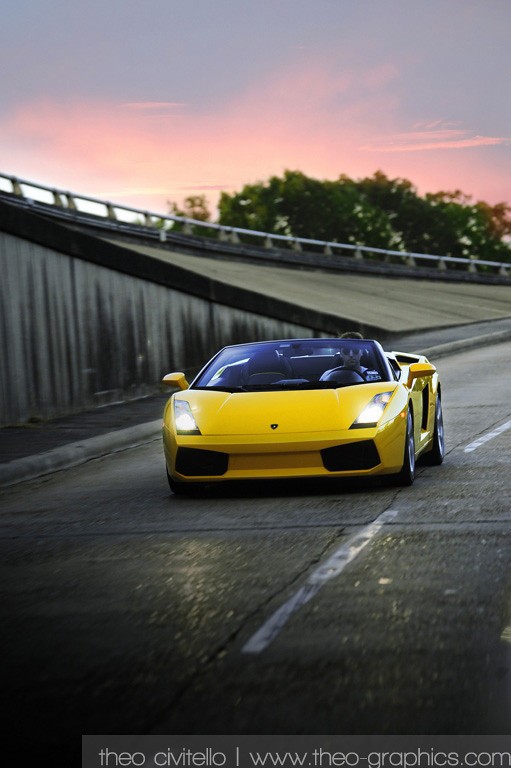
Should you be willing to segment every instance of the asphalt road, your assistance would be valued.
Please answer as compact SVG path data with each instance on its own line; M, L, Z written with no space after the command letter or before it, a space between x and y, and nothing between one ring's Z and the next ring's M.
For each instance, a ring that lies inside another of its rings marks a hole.
M81 734L511 734L511 486L509 455L511 436L511 343L461 353L440 361L448 452L442 467L421 467L412 488L392 489L369 483L246 486L193 499L172 496L166 485L160 440L7 489L0 495L3 695L9 711L3 718L4 729L21 728L24 740L36 739L40 750L53 750L54 764L78 765ZM350 544L358 552L349 563L345 561Z

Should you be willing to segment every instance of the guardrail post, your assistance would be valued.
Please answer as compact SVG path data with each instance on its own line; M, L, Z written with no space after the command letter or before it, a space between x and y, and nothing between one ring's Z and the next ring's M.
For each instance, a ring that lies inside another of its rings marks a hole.
M116 220L116 216L115 212L114 207L111 203L106 203L107 214L107 218L112 220Z
M273 248L273 242L270 236L267 236L264 241L264 246L266 249L270 249Z
M65 196L68 210L77 211L77 206L74 198L72 194L68 192L63 194L65 194Z
M234 244L239 244L240 242L239 236L238 235L235 231L231 231L230 238L230 242Z
M63 207L63 205L61 197L59 192L55 189L53 189L52 192L54 203L55 206L59 207Z
M153 227L154 225L154 223L151 214L148 212L144 212L145 225L149 227Z
M16 177L12 177L11 180L12 186L12 190L13 194L18 195L16 196L24 197L24 194L20 183Z
M468 271L471 273L476 273L477 271L477 267L475 263L477 259L477 257L470 255L469 257L470 261L468 267Z
M161 228L159 231L159 238L160 242L165 242L167 239L167 234L165 229Z
M416 267L417 265L416 261L414 257L411 253L407 253L405 257L405 261L406 265L412 267Z
M363 260L364 258L363 254L360 248L357 247L355 251L354 258L357 260Z
M437 266L437 268L441 271L445 271L447 270L447 266L445 260L443 259L439 259Z
M185 222L183 228L182 232L186 235L193 235L193 230L192 226L189 222Z
M324 247L324 255L331 256L333 255L332 252L331 246L327 243Z
M506 266L502 264L499 270L499 274L502 276L507 277L509 276L509 267Z

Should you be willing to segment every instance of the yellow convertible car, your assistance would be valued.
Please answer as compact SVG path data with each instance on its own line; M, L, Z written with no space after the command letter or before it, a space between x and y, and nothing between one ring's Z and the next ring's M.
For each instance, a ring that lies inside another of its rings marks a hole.
M168 481L173 493L180 494L194 491L204 484L239 480L378 476L395 485L411 485L414 481L416 460L421 456L430 464L441 464L444 456L444 434L439 377L435 367L424 356L384 351L378 341L367 339L313 338L267 341L227 346L218 352L189 384L183 372L167 374L162 382L177 389L167 402L164 413L163 441Z

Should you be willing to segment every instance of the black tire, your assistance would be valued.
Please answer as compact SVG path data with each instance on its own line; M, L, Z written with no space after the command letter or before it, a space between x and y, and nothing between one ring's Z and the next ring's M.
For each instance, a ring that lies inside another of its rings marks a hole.
M409 409L407 417L406 433L404 447L403 466L399 472L384 478L386 484L390 485L403 487L412 485L415 478L415 443L413 417Z
M424 463L430 465L441 465L445 456L445 444L443 416L441 401L440 397L437 397L435 412L435 421L432 445L432 449L424 455Z

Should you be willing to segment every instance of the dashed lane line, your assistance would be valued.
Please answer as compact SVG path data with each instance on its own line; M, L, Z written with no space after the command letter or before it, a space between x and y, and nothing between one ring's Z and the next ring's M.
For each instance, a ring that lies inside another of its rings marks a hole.
M278 635L292 615L313 598L328 581L340 575L346 567L374 537L385 524L393 520L397 516L398 512L394 510L388 510L380 515L376 520L351 537L326 560L317 567L309 576L301 588L268 619L252 636L241 649L243 653L252 654L262 653Z
M464 450L465 453L469 453L474 451L487 442L492 439L498 436L509 429L511 429L511 421L508 421L495 429L485 434L465 447Z

